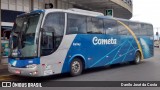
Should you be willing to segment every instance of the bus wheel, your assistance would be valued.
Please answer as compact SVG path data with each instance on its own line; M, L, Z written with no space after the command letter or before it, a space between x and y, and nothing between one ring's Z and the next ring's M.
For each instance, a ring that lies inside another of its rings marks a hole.
M134 64L139 64L141 61L141 55L138 51L135 56Z
M83 66L81 59L77 58L76 58L71 62L70 67L70 72L71 76L76 76L81 74L82 72L83 67L82 64Z

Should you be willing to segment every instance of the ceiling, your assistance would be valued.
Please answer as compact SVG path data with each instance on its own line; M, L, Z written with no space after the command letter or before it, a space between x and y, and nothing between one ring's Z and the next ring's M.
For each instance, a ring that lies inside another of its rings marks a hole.
M63 1L67 1L73 4L77 5L81 7L88 8L90 10L99 11L104 13L106 9L113 9L114 13L114 17L122 18L129 19L132 17L132 11L130 11L126 8L125 8L119 4L116 3L111 0L65 0Z

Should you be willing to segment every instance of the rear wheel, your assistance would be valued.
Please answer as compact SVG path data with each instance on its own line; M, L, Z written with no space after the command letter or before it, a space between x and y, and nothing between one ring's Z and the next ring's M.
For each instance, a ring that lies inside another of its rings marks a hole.
M81 74L82 73L83 65L81 59L77 58L73 59L73 60L70 65L70 72L71 76L76 76Z
M135 64L139 64L141 61L141 56L140 52L137 52L135 56L135 59L133 63Z

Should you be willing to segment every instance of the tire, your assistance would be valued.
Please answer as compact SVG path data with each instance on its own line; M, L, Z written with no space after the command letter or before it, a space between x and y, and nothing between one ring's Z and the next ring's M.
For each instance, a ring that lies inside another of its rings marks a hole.
M83 69L83 65L81 59L77 58L74 58L71 63L70 66L70 72L71 76L76 76L81 74Z
M139 64L141 61L141 56L140 52L136 52L135 59L133 62L135 64Z

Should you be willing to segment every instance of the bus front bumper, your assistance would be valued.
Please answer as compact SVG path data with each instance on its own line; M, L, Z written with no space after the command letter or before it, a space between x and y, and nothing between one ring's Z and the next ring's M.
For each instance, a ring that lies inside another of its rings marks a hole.
M41 70L38 70L38 65L32 68L20 68L14 67L10 65L8 65L8 71L13 74L18 75L24 76L37 77L41 76L39 71Z

